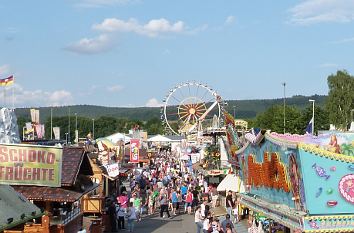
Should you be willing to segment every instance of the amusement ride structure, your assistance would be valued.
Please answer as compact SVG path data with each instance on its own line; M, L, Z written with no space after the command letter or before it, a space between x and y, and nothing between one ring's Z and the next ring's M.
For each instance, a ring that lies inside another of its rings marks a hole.
M218 126L220 122L224 104L221 98L216 91L212 89L207 85L193 81L179 84L172 88L166 96L163 101L164 104L161 110L161 118L165 127L166 133L178 135L184 134L188 135L200 132L206 127L211 125L214 118L218 122L214 124Z

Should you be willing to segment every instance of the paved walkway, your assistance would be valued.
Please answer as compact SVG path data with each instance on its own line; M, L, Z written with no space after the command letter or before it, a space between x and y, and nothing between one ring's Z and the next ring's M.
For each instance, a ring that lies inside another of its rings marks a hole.
M165 218L161 219L156 213L155 215L151 216L144 217L141 222L136 222L134 232L137 233L196 233L196 226L194 222L194 215L189 215L185 214L176 216L171 219ZM247 221L244 220L237 224L236 225L236 233L247 233ZM129 232L126 230L121 230L117 232ZM222 221L224 217L219 217L220 221Z

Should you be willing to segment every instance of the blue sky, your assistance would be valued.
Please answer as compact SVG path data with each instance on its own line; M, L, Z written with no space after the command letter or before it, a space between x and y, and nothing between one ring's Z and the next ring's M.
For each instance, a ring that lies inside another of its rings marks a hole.
M339 69L345 69L353 75L354 69L354 0L312 0L288 1L184 0L172 1L160 0L49 0L36 1L2 0L0 4L0 79L12 74L16 77L15 91L16 97L15 106L41 106L75 104L90 104L110 106L158 106L171 87L179 83L194 80L206 83L214 89L225 99L252 99L281 98L283 94L282 82L286 82L287 96L295 95L328 94L327 76Z

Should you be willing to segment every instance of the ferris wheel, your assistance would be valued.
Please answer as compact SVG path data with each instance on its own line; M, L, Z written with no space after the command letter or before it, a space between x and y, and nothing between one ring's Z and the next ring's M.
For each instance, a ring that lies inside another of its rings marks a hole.
M161 118L167 132L179 135L184 133L189 134L194 132L200 130L207 125L211 125L211 120L220 119L222 112L222 100L215 90L212 89L205 84L197 83L199 82L186 82L178 85L171 89L163 101L164 103L161 110Z

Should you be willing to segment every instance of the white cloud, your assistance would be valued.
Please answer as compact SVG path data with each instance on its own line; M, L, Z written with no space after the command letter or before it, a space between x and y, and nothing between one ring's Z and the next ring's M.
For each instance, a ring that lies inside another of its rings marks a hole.
M235 21L235 16L231 15L227 17L225 21L225 24L228 25L233 24Z
M114 47L114 44L112 39L106 34L102 34L97 37L93 38L84 38L66 47L65 49L72 52L82 54L94 54L108 51L109 50Z
M185 26L183 21L178 21L173 23L163 18L157 19L153 19L145 24L140 24L137 19L131 18L126 21L120 19L114 18L106 18L102 23L93 25L93 29L105 32L130 32L151 37L155 37L161 34L166 33L181 33L185 31Z
M209 25L207 24L203 24L205 25L202 25L196 28L188 30L186 33L192 35L194 35L204 31L208 29L209 27Z
M295 24L304 25L308 25L317 23L328 22L341 22L341 23L353 21L354 19L354 0L304 0L303 2L297 5L290 9L292 15L290 21Z
M82 0L75 6L82 7L91 8L102 7L119 6L125 5L131 3L136 2L136 0Z
M152 98L150 99L149 99L145 105L147 107L161 107L162 105L161 101L160 103L156 98Z
M349 43L354 42L354 37L350 37L352 38L346 38L339 40L331 42L334 44L338 44Z
M14 102L16 107L25 107L34 106L32 107L41 106L57 106L64 105L73 104L73 98L72 94L68 91L64 90L56 90L51 92L38 89L39 90L27 90L20 85L15 83L14 85L8 87L7 89L9 89L8 93L10 93L7 100L7 105L10 105L12 102L12 93L10 89L14 88L14 92L15 100Z
M6 76L9 72L10 68L10 66L6 64L1 66L0 67L0 77L3 77L4 73Z
M118 92L122 90L123 90L124 87L120 85L115 85L107 87L107 90L111 92Z
M318 66L321 68L330 68L337 67L340 65L333 63L323 63Z

